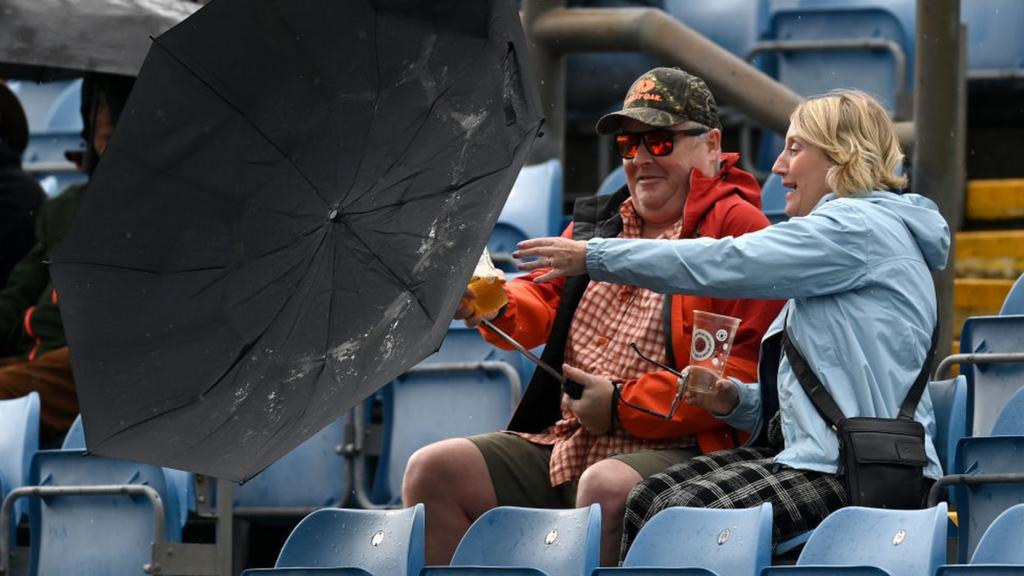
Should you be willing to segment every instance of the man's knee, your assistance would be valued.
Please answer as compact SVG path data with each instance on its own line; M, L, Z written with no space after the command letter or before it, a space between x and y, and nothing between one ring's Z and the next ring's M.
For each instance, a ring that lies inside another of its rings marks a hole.
M473 443L463 437L445 440L428 445L416 451L408 460L402 483L403 500L408 504L416 503L433 492L458 493L465 482L479 482L481 475L487 475L486 464L481 453Z
M631 490L642 478L636 470L622 461L613 459L607 459L598 462L586 469L580 478L577 491L577 505L581 506L593 503L599 503L604 507L622 508Z

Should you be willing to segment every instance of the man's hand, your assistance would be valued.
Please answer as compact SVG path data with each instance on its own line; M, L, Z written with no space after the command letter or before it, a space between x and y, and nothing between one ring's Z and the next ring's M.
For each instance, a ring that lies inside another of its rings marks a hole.
M567 395L563 394L563 406L571 411L579 420L582 426L592 433L600 435L608 433L611 428L611 404L613 392L613 385L610 379L590 374L567 364L563 364L563 374L569 379L582 385L583 391L580 399L574 400Z
M739 394L735 384L729 380L718 377L716 373L701 367L690 366L681 371L686 385L683 398L686 403L703 408L714 415L722 416L731 413L739 403ZM707 390L707 392L698 392L698 390Z
M531 271L544 268L551 268L548 272L536 278L534 282L544 282L561 277L581 275L586 272L586 242L573 240L562 237L547 237L525 240L519 243L517 251L512 254L516 259L531 258L537 258L535 260L517 265L520 270Z
M464 292L458 308L453 316L455 320L464 320L467 327L476 327L484 320L492 320L497 317L500 310L495 310L482 315L476 315L476 309L472 302L476 297L473 291L467 287Z

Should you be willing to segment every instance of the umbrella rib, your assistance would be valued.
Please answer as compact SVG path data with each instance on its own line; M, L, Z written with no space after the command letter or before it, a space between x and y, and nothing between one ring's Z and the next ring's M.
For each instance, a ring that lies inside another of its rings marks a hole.
M351 234L362 246L381 266L392 278L396 282L410 293L425 315L431 322L436 321L426 305L407 283L376 253L347 221L343 220L347 229Z
M239 108L217 89L194 67L187 63L171 50L162 44L159 38L152 38L154 45L159 46L162 50L205 85L208 89L241 117L271 146L288 162L299 176L306 182L317 197L323 202L325 206L330 204L317 187L295 163L290 156L251 119Z

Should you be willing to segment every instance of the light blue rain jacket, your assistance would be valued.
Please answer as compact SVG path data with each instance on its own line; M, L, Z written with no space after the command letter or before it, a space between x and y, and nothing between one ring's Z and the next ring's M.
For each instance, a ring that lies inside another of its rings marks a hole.
M949 228L932 201L918 195L874 192L869 196L846 199L828 193L808 216L795 218L737 238L675 240L591 239L587 244L586 269L594 280L638 285L658 292L712 295L718 298L790 299L765 335L765 339L781 331L788 311L790 336L846 416L896 418L901 403L922 368L936 319L936 299L930 271L945 267L950 243ZM778 395L786 448L775 457L775 462L798 469L836 473L838 458L838 437L820 417L783 356L778 368ZM724 419L737 428L756 432L764 423L759 385L740 386L740 404ZM927 477L938 478L942 473L933 444L935 425L931 399L926 389L914 417L926 427Z

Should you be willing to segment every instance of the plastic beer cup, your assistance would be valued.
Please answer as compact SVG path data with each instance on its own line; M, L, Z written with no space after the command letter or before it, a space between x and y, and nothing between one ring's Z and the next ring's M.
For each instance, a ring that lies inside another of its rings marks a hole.
M740 321L738 318L701 311L694 311L693 330L689 365L707 369L715 374L717 378L722 377ZM714 384L714 378L687 378L686 386L689 391L700 394L710 393Z

